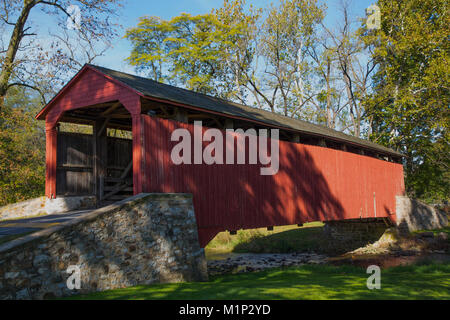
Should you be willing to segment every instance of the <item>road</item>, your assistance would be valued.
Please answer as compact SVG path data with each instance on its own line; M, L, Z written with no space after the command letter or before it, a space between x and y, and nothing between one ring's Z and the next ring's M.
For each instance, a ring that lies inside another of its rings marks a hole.
M16 220L12 220L0 222L0 239L3 237L29 233L51 227L59 224L76 218L92 210L79 210L60 214L54 214L31 218L25 218Z

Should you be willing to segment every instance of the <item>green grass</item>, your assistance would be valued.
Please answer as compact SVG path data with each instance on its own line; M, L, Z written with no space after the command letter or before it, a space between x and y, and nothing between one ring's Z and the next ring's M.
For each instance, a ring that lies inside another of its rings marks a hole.
M220 299L230 300L249 299L292 299L296 300L313 299L450 299L450 264L433 264L398 267L382 270L381 275L381 290L369 290L366 286L368 274L361 268L350 266L341 266L313 265L296 268L278 269L272 269L261 272L211 277L210 282L194 283L159 284L144 286L139 286L102 292L81 296L70 297L73 299L131 299L135 300L152 299L197 299L201 300Z
M227 232L221 232L206 246L205 251L208 259L216 258L222 255L225 256L229 253L281 253L304 252L313 252L334 255L354 250L368 243L363 241L357 242L353 241L347 242L330 241L324 237L323 232L324 223L320 222L305 223L301 228L295 225L275 227L273 231L268 231L264 228L245 230L239 230L236 235L231 235Z
M427 232L433 232L435 236L439 234L440 233L446 233L449 239L450 239L450 225L449 225L445 227L440 229L428 230L423 230L414 232L412 233L417 234Z
M322 233L324 223L318 222L306 223L301 228L296 225L274 227L274 231L269 231L265 228L252 229L248 230L239 230L236 235L230 235L229 232L221 232L205 247L206 251L212 253L220 252L224 253L229 252L235 252L242 253L246 252L261 253L283 253L309 251L316 249L317 245L317 240Z

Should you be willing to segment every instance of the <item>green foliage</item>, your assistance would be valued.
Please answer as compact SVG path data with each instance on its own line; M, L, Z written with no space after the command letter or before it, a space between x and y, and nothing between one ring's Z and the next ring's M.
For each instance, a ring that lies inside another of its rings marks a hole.
M45 137L43 124L36 121L34 117L40 108L39 97L35 96L30 96L27 90L15 88L8 95L3 108L0 113L0 205L16 202L44 195L45 175Z
M196 91L224 97L229 97L236 88L228 84L233 83L229 62L236 58L247 60L251 55L250 51L243 52L241 57L237 57L238 48L251 27L251 19L243 16L238 18L232 15L242 11L236 11L235 6L241 5L239 0L214 13L194 16L184 13L168 21L155 17L142 17L137 27L128 30L125 36L133 43L133 49L128 61L139 69L148 72L151 77L158 81L181 85Z
M374 57L379 65L375 78L374 94L367 101L369 113L372 118L372 140L400 150L407 155L405 163L407 190L410 195L430 201L448 199L450 194L450 143L449 126L450 122L449 95L450 78L449 65L449 47L448 36L449 14L448 0L422 0L394 1L380 0L378 4L381 10L381 30L365 32L366 43L374 47Z
M307 50L313 43L315 29L323 17L324 9L317 6L317 0L282 0L278 7L272 6L263 20L263 10L256 10L251 6L247 9L245 0L225 0L223 6L208 14L194 16L182 14L168 21L155 17L142 17L137 27L128 30L125 36L132 42L133 50L128 60L141 71L147 72L155 80L183 86L196 91L247 104L254 104L261 108L269 108L273 111L281 111L292 116L311 99L311 85L307 79L311 69L306 61ZM275 107L276 103L281 107Z

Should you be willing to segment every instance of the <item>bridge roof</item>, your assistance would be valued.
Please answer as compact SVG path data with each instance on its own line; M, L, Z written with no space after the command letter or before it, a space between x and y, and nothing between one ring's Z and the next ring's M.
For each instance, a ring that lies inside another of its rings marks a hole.
M89 64L85 66L96 70L103 74L124 84L145 97L160 99L165 101L170 104L170 102L189 107L189 106L202 109L206 112L212 112L219 113L225 117L237 117L266 124L275 127L322 137L342 142L346 142L352 145L363 147L385 154L400 157L405 156L394 150L369 141L334 130L327 127L315 124L302 120L284 116L280 114L240 104L215 97L166 84L161 83L150 79L129 74L106 68ZM46 108L37 116L40 120L43 113Z

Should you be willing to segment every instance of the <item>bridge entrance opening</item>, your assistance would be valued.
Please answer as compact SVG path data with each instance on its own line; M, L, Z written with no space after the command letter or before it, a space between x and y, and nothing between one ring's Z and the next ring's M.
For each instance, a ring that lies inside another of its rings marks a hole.
M129 112L117 102L105 105L79 109L65 112L58 126L57 140L56 196L88 196L92 195L96 196L98 206L106 205L126 198L133 195L133 174L131 119Z

